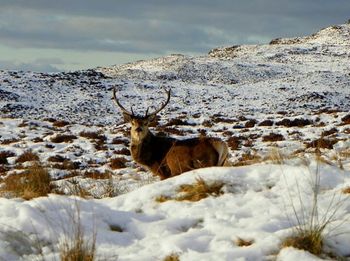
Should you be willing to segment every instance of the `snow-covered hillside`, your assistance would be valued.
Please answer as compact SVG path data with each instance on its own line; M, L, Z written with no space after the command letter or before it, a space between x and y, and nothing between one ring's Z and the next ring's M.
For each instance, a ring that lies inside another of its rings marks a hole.
M118 66L78 72L49 74L25 72L0 71L0 108L2 116L41 119L50 117L67 120L71 122L87 124L112 124L120 121L119 113L111 102L111 87L117 86L125 97L125 105L134 103L142 112L146 104L151 104L150 98L158 99L160 87L165 86L171 88L173 93L172 104L171 116L176 116L185 111L190 117L199 113L206 116L218 113L231 117L243 115L255 116L259 113L273 113L284 111L290 114L303 114L307 111L326 109L349 110L350 52L349 34L350 23L325 29L313 36L302 38L274 40L271 45L248 45L214 49L207 56L195 57L175 55ZM186 110L190 106L192 110Z
M296 225L308 217L312 198L310 181L319 173L321 182L318 205L320 219L330 215L336 210L330 225L326 227L322 258L350 258L350 236L347 232L350 204L348 199L350 184L350 23L324 29L310 36L273 40L267 45L247 45L216 48L199 57L172 55L151 60L115 66L68 73L52 73L0 71L0 192L3 198L0 198L0 260L33 260L43 258L47 260L57 260L65 242L71 240L78 227L92 243L96 234L97 260L161 260L172 255L182 260L318 260L316 256L303 251L280 247L283 240L293 233ZM120 101L127 108L133 107L137 113L143 114L147 107L157 107L165 99L163 87L171 90L172 98L151 130L182 139L200 135L219 137L229 143L231 167L196 170L162 182L132 161L129 151L129 128L112 99L112 90L116 87ZM13 198L18 195L9 189L10 184L24 182L33 162L49 172L51 196L25 201ZM185 184L192 184L201 179L209 183L216 181L223 185L219 194L194 202L176 200L178 188ZM78 195L86 199L78 198L68 195Z

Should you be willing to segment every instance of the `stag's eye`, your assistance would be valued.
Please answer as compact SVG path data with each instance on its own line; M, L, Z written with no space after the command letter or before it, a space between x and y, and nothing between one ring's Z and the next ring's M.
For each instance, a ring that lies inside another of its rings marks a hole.
M137 132L142 132L142 128L140 127L138 127L134 130Z

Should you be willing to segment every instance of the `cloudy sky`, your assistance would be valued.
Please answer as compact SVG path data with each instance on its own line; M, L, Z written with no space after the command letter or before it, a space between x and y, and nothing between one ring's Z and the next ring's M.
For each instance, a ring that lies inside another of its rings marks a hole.
M199 0L35 0L0 0L0 69L13 69L43 71L74 70L119 64L174 53L197 55L204 54L214 47L242 44L268 43L272 38L299 36L310 34L330 25L344 23L350 19L350 0Z

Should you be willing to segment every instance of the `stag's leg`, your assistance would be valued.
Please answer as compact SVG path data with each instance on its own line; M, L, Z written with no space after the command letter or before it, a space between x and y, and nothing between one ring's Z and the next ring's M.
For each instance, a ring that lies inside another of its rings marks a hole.
M168 168L166 164L162 164L154 163L150 168L150 169L154 176L159 176L161 180L167 179L167 178L171 177L171 173L169 168Z

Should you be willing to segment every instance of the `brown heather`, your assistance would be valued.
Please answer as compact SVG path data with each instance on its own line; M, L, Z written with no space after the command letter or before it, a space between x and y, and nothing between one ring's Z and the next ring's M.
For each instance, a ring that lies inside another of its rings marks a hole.
M11 175L5 178L3 182L4 186L2 189L2 193L7 192L16 197L20 197L24 199L29 200L34 198L43 196L47 196L47 194L51 192L51 184L50 186L51 179L49 173L40 163L36 163L26 169L24 173Z

